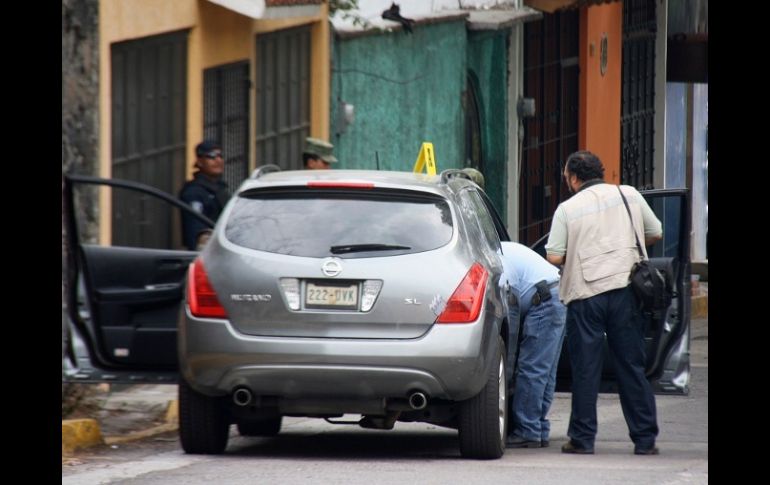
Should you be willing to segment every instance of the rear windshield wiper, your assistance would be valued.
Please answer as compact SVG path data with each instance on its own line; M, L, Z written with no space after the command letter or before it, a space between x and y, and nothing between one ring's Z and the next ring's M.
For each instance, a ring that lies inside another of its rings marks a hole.
M331 246L329 251L333 254L337 254L358 252L375 251L398 250L407 250L412 248L408 246L387 244L367 243L369 244L355 244Z

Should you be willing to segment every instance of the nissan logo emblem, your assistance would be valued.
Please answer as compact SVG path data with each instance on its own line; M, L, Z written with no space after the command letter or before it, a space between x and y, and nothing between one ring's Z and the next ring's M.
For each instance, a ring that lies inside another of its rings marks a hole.
M334 259L330 259L325 261L322 265L322 270L323 274L330 277L334 277L340 274L342 270L342 266L341 266L340 262Z

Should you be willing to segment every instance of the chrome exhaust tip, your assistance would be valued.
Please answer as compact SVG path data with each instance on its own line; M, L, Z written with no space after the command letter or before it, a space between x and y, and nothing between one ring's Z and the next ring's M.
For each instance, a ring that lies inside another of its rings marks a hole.
M252 392L248 388L244 387L238 387L233 393L233 401L236 405L241 406L245 406L249 405L252 401L253 397Z
M426 395L421 392L417 391L410 394L408 398L408 402L411 408L415 410L420 410L425 408L427 404L428 399Z

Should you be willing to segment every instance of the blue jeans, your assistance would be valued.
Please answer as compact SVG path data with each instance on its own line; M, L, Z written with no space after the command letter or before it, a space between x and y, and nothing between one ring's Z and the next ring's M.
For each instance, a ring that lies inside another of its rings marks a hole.
M550 423L547 417L553 398L558 363L565 333L566 307L559 301L558 286L551 289L552 298L537 305L531 306L525 315L521 328L522 335L518 355L518 364L515 377L515 383L511 386L514 390L511 412L512 421L509 433L531 441L548 441L550 431ZM514 316L509 316L513 322Z
M597 398L601 378L603 350L605 333L616 373L622 410L629 429L630 437L637 447L646 449L653 446L658 432L655 401L652 389L645 375L645 353L642 323L632 289L628 287L609 291L581 300L575 300L569 303L567 340L572 370L572 404L568 435L573 443L580 448L593 449L597 428Z

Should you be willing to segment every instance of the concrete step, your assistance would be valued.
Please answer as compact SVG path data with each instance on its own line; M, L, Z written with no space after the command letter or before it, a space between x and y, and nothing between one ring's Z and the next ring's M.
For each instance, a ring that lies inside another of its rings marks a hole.
M708 318L708 283L700 281L694 280L692 282L691 313L691 319L700 318Z

